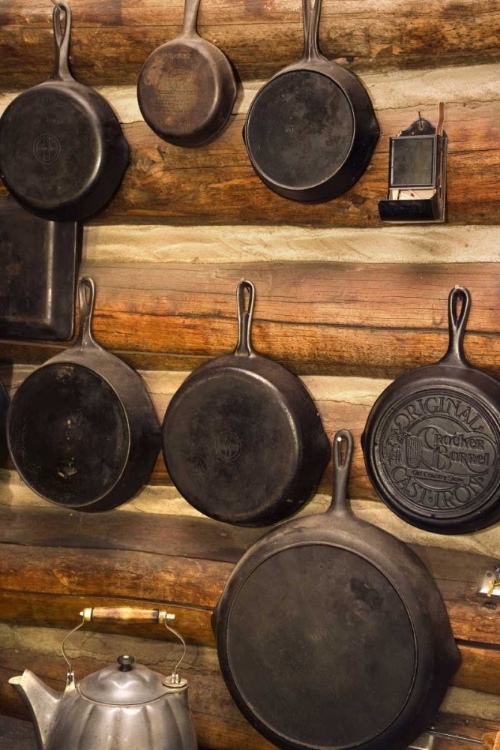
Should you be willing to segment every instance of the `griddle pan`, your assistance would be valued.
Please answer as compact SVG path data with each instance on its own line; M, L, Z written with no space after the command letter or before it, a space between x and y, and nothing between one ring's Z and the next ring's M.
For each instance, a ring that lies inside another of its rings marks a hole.
M410 549L389 534L353 516L346 502L346 489L353 444L351 434L344 429L335 436L333 453L335 474L333 500L328 512L290 521L268 533L251 547L233 570L212 619L222 673L233 699L251 724L272 743L285 750L403 750L430 726L460 661L445 607L436 585L420 560Z
M272 190L283 197L302 202L319 202L329 200L342 194L358 181L367 168L379 136L379 128L370 99L364 87L354 74L323 56L319 50L318 31L322 0L315 0L312 10L309 0L303 0L304 32L304 51L301 59L277 73L258 93L250 106L243 134L250 160L258 176Z
M471 366L465 357L463 343L472 297L467 289L457 286L450 292L448 302L449 324L449 347L444 357L437 363L414 370L398 378L379 396L368 417L362 441L367 472L378 494L396 514L412 525L437 533L458 534L473 532L500 521L500 383L489 375Z
M0 338L67 341L72 338L74 330L75 290L81 253L82 227L75 222L54 222L39 218L27 211L11 198L0 201L0 266L2 270L0 277Z

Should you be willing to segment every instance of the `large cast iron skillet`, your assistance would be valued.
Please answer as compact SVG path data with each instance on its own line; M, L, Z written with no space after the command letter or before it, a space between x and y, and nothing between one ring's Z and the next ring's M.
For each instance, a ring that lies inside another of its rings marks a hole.
M370 478L379 495L397 515L415 526L438 533L457 534L472 532L486 527L500 520L500 382L471 366L464 355L463 341L471 302L469 290L457 286L449 294L449 349L438 363L412 371L396 379L378 398L369 415L362 440L366 466Z
M42 497L55 503L83 511L103 511L116 507L131 498L148 480L160 447L159 427L152 403L142 378L124 362L100 347L92 338L91 327L95 290L92 279L82 278L79 287L80 309L80 335L74 346L54 357L25 380L12 399L7 428L9 446L15 465L25 482Z
M128 146L114 112L104 98L94 90L75 81L69 69L69 49L72 17L69 5L61 0L53 10L53 17L56 58L55 68L51 79L22 93L6 109L0 121L0 174L9 191L24 207L45 219L64 221L81 221L105 207L118 188L128 164ZM64 31L61 24L64 16L65 22Z
M286 198L302 202L321 202L337 197L355 184L366 170L379 136L379 128L370 99L361 82L349 71L324 57L319 50L318 31L322 0L315 0L313 10L310 5L311 0L303 0L304 29L305 45L301 60L281 70L260 90L250 106L243 134L250 160L259 177L273 191Z
M298 511L311 496L318 484L329 458L330 447L314 402L300 379L278 364L254 352L251 345L251 328L255 291L252 282L242 280L237 289L239 338L235 350L200 367L184 382L169 404L162 427L164 457L171 478L183 496L198 510L216 519L239 525L258 526L281 520Z
M346 502L346 488L353 444L351 433L344 430L335 435L333 452L335 475L333 502L326 513L293 520L264 535L245 555L232 572L213 617L220 666L231 695L250 723L272 743L287 750L402 750L430 726L460 660L441 595L421 561L409 548L387 533L352 516Z

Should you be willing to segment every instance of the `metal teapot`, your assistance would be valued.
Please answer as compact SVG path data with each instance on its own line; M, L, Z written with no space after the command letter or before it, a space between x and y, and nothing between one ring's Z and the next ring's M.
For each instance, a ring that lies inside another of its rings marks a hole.
M87 608L80 613L84 620L63 640L62 653L68 664L67 684L64 693L60 694L47 686L29 670L9 680L27 703L33 720L39 750L155 750L197 750L197 742L187 697L188 682L178 676L177 669L182 658L168 678L137 663L131 655L118 656L117 664L108 666L75 683L74 673L64 651L64 641L87 622L98 620L105 621L154 622L162 624L177 635L185 645L181 636L167 624L176 617L161 610L140 610L125 608Z

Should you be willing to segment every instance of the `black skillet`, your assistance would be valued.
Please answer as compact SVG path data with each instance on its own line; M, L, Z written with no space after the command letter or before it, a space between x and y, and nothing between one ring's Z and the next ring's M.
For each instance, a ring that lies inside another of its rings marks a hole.
M389 534L352 516L346 501L346 489L353 444L352 435L344 429L335 435L333 453L335 474L333 500L328 512L291 521L268 533L249 549L232 573L214 613L213 622L221 670L232 697L249 722L272 743L287 750L402 750L430 726L460 660L442 598L427 570L411 550Z
M447 353L438 363L414 370L396 379L378 398L369 414L362 440L367 472L378 494L396 514L412 525L437 533L450 534L468 533L487 527L500 519L500 382L471 366L464 354L463 341L471 303L469 290L457 286L450 293L448 302L449 316L449 345Z
M199 36L196 30L196 22L200 0L185 0L184 22L181 35L153 51L142 67L139 78L137 92L139 106L145 120L155 133L165 140L177 146L192 147L203 145L216 137L229 120L236 97L237 89L234 73L226 56L218 47Z
M19 203L42 218L61 221L80 221L102 209L110 200L120 185L128 163L128 146L114 112L104 98L94 90L75 81L69 69L69 49L71 29L71 11L67 3L60 1L54 9L53 18L56 57L55 68L51 79L20 94L6 109L0 121L0 174L6 186ZM65 19L64 31L62 27L63 15Z
M242 281L237 288L238 322L238 343L234 352L220 357L200 367L186 379L169 404L162 427L164 457L171 478L183 496L202 513L222 521L244 526L260 526L281 520L298 511L311 496L318 484L329 458L330 447L314 402L300 379L278 364L254 352L251 345L251 328L255 291L252 282Z
M370 99L361 82L349 71L324 57L319 50L318 31L322 0L315 0L313 10L309 0L303 0L304 32L304 51L301 60L281 70L258 92L250 107L244 129L244 138L251 163L261 180L272 190L283 197L302 202L321 202L337 197L356 183L367 168L379 136L379 128Z
M42 497L60 505L83 511L98 511L109 510L129 500L148 480L160 447L159 427L152 403L141 377L124 362L101 348L92 338L91 325L95 292L94 281L84 277L79 284L80 314L80 335L75 345L54 357L28 377L21 385L12 400L7 427L8 443L14 463L24 481Z

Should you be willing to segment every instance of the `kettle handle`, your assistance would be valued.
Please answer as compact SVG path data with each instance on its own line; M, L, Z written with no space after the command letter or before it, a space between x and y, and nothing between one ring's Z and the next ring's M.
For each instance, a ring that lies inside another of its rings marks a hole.
M126 607L93 607L86 608L80 612L84 622L93 622L98 620L102 622L117 622L140 623L153 623L164 624L168 621L175 620L175 615L168 613L164 610L152 609L145 609Z

